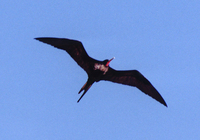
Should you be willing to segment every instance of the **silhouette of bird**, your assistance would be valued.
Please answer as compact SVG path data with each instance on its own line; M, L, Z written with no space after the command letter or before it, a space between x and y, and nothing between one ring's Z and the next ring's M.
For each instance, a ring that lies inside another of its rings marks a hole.
M84 48L82 43L80 41L64 38L63 38L42 37L39 38L35 38L35 39L53 46L59 49L65 50L76 62L80 67L84 69L88 76L88 80L87 81L83 86L78 93L80 94L83 90L84 91L83 93L77 102L79 102L94 82L98 82L101 80L110 81L116 83L132 86L137 88L146 94L150 96L162 104L167 107L167 104L159 93L154 87L139 71L135 70L128 70L126 71L116 70L110 67L109 64L114 58L113 58L109 60L107 59L103 61L101 61L94 59L88 55Z

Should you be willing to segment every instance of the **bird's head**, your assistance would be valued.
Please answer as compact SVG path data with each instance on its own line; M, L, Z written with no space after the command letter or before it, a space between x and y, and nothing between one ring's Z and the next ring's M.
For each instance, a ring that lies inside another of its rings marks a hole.
M114 59L116 58L114 56L113 58L109 60L107 59L103 61L104 64L107 68L109 66L110 62Z

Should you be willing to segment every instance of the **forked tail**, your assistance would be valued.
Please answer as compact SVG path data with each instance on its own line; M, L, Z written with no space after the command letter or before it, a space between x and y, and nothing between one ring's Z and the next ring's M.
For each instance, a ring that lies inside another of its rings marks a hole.
M78 100L77 103L78 103L89 89L92 85L94 82L95 81L91 81L89 78L87 81L80 90L78 94L79 94L84 90L83 94L81 96Z

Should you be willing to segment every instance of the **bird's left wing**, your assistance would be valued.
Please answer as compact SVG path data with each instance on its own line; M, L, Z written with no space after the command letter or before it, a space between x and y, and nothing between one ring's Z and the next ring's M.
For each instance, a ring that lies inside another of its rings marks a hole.
M136 87L146 94L150 96L164 105L167 106L166 102L164 100L157 90L154 87L140 72L136 70L124 71L118 71L113 69L109 67L109 69L107 73L103 76L101 80L104 80L113 82L122 84Z
M85 50L82 43L79 41L70 39L62 38L43 37L39 37L41 38L35 38L35 39L53 46L57 48L65 50L77 63L80 67L81 67L88 73L90 72L89 63L94 60L94 59L89 56Z

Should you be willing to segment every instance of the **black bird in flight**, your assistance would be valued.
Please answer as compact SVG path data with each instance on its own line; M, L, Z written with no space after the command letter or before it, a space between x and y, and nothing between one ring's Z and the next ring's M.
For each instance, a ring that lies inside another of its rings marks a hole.
M80 89L79 94L83 91L85 91L83 93L77 102L79 102L81 99L92 85L94 82L98 82L101 80L109 81L122 84L136 87L140 90L146 94L150 96L162 104L167 107L167 104L159 93L154 87L139 71L135 70L122 71L116 70L110 67L109 64L114 58L113 58L109 60L107 59L103 61L99 61L94 59L88 55L84 48L82 43L79 41L70 39L62 38L41 37L39 38L35 38L35 39L53 46L57 48L65 50L76 62L77 64L85 70L88 75L88 79L84 86Z

